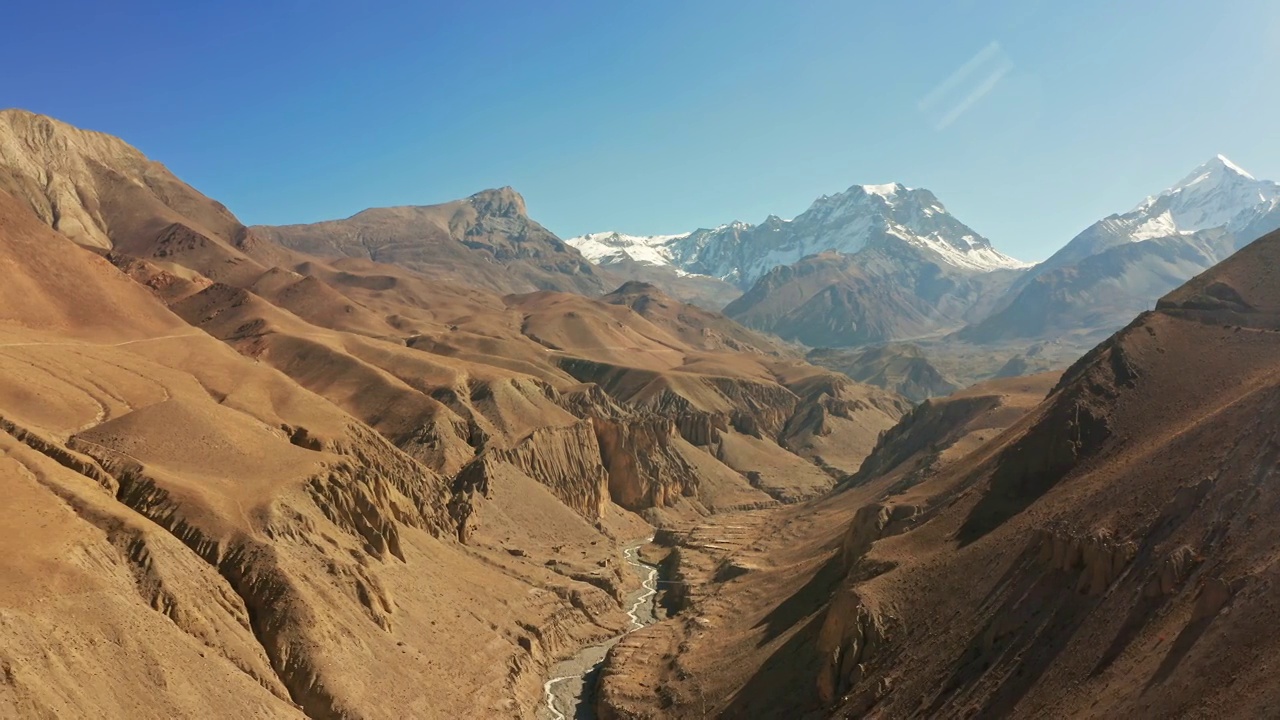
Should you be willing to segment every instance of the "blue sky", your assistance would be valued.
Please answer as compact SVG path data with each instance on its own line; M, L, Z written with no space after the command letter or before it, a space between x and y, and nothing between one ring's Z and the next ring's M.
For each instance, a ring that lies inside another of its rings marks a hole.
M1269 0L1125 0L864 3L851 0L578 2L495 0L483 3L275 1L200 3L50 1L7 9L0 105L21 107L123 137L250 223L307 222L346 216L370 206L435 203L506 184L522 192L534 217L563 237L599 229L658 234L800 212L816 197L859 183L900 182L932 189L953 213L1015 256L1041 260L1099 216L1128 209L1219 151L1260 177L1280 178L1280 143L1273 125L1280 112L1280 4Z

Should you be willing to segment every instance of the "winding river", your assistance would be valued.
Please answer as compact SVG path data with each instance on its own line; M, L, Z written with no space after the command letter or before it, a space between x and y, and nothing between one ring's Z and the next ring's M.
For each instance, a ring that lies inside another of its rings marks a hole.
M538 716L551 720L593 720L595 716L593 700L595 685L604 660L610 648L627 633L654 623L657 619L656 590L658 572L656 567L642 562L638 556L638 549L653 539L649 538L624 548L623 552L625 561L642 578L642 587L630 596L627 613L633 625L627 632L604 641L587 647L571 658L560 662L551 668L551 679L544 683L545 704Z

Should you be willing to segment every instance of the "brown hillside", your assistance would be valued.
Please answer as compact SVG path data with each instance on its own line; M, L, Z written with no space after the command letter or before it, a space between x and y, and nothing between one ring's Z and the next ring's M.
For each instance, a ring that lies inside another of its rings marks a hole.
M0 627L0 659L10 679L0 691L2 714L152 717L199 714L214 704L233 715L327 715L391 706L466 713L483 706L504 713L516 697L535 695L539 680L513 668L495 677L491 672L529 654L517 641L521 623L546 628L539 654L601 631L615 603L608 593L529 563L495 566L484 550L458 546L447 486L440 477L328 402L184 323L108 263L49 230L9 199L0 199L6 265L40 290L6 297L0 356L0 475L10 499L3 538L4 622ZM429 667L441 648L473 643L478 636L490 641L428 676L398 659L409 652ZM54 264L77 273L72 284L41 271ZM607 520L618 534L640 533L636 523ZM414 590L426 581L434 592ZM461 608L485 608L462 616Z
M629 626L623 599L640 585L620 549L666 525L734 509L770 507L827 492L909 408L903 399L812 366L722 317L663 297L602 301L564 292L494 293L550 287L596 292L597 272L526 217L517 194L500 190L456 203L371 217L444 229L430 242L468 253L456 272L439 273L412 241L384 248L391 255L330 257L330 246L281 247L114 138L9 111L0 125L0 177L13 195L0 192L0 257L10 281L0 289L0 476L15 504L5 520L0 617L0 716L184 717L214 706L233 716L386 717L534 717L546 671L556 661ZM27 537L47 538L49 549L26 550ZM478 279L522 277L512 288Z
M1276 370L1280 298L1271 277L1280 258L1280 234L1269 235L1173 293L1068 370L1046 399L1019 420L1004 410L964 411L982 396L959 397L918 409L885 439L848 490L802 510L789 509L718 552L698 551L698 540L723 526L712 524L679 542L679 558L696 590L685 618L650 629L684 645L669 664L618 651L606 676L606 705L635 711L667 698L669 716L698 717L704 707L728 717L790 716L963 717L1261 717L1270 715L1278 699L1266 665L1279 640L1271 582L1280 536L1264 519L1280 506L1271 478L1277 466L1272 418L1280 401ZM702 568L711 560L748 569L733 581L714 583ZM657 692L633 684L658 681ZM723 657L744 658L726 667Z
M559 290L599 295L619 283L528 216L523 198L510 187L480 192L464 200L436 205L369 209L346 219L311 224L252 228L255 235L304 253L329 257L356 257L404 267L429 277L446 279L501 293L540 290Z

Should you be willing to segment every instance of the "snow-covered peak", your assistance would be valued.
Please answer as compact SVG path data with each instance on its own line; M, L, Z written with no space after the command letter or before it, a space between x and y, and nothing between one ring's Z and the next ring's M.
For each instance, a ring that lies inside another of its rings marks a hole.
M931 250L944 263L964 269L982 271L1023 268L1029 265L995 251L989 241L951 215L933 193L926 189L905 187L901 182L877 185L854 185L843 193L821 197L792 222L804 250L834 250L848 254L856 253L875 239L890 236L905 240L911 245Z
M613 232L586 235L566 241L592 260L607 264L628 258L642 263L670 265L681 271L717 277L746 287L775 267L792 264L807 256L826 251L855 254L873 244L902 243L924 251L934 262L970 271L988 271L1025 268L1029 265L997 252L987 239L952 216L930 190L907 187L898 183L853 186L843 192L818 198L807 210L789 221L772 214L757 226L737 221L712 229L700 229L684 235L660 236L636 236Z
M687 237L689 233L670 235L631 235L613 231L606 231L569 238L566 242L580 251L587 259L597 263L617 262L628 259L644 264L657 265L671 265L671 255L669 246L673 241Z
M1258 185L1256 178L1225 157L1219 154L1199 166L1178 183L1160 194L1164 196L1182 195L1189 197L1221 192L1228 193Z
M1274 204L1280 197L1280 186L1271 181L1259 180L1221 154L1199 166L1179 182L1156 196L1147 198L1125 217L1134 220L1134 240L1141 240L1214 228L1236 229L1240 217L1250 216L1260 204Z
M1127 243L1191 235L1199 231L1217 229L1248 234L1259 220L1280 209L1280 184L1267 180L1259 180L1223 155L1217 155L1197 167L1179 182L1158 194L1149 197L1127 213L1112 215L1093 224L1037 268L1038 273L1077 262L1087 257ZM1255 238L1241 236L1240 241L1246 242Z
M1166 191L1166 194L1198 185L1217 185L1225 179L1234 175L1249 180L1256 180L1256 178L1222 154L1218 154L1194 170L1181 181Z

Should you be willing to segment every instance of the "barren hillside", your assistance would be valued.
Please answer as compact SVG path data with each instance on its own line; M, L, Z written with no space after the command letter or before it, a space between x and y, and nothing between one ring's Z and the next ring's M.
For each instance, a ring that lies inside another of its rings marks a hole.
M542 697L542 675L551 663L628 626L622 601L639 582L624 566L621 546L648 537L657 526L735 509L771 507L827 493L910 407L902 398L804 363L789 348L647 288L628 287L602 300L553 290L503 296L495 290L561 287L596 292L599 274L534 226L512 190L492 191L444 207L457 235L432 236L445 253L487 253L508 268L487 277L525 277L516 288L474 282L472 264L431 269L409 256L337 252L329 246L282 247L117 139L19 111L0 114L0 255L9 281L0 286L0 478L12 492L0 609L1 714L173 718L214 705L235 716L392 717L534 716Z
M680 617L633 635L609 658L600 705L604 716L1021 717L1263 717L1278 701L1266 660L1278 643L1272 581L1279 534L1264 520L1280 500L1274 490L1277 334L1280 306L1274 277L1280 256L1280 234L1271 234L1183 286L1078 362L1050 389L1047 381L1011 379L918 407L884 438L859 472L831 497L773 514L714 519L662 537L684 588Z

